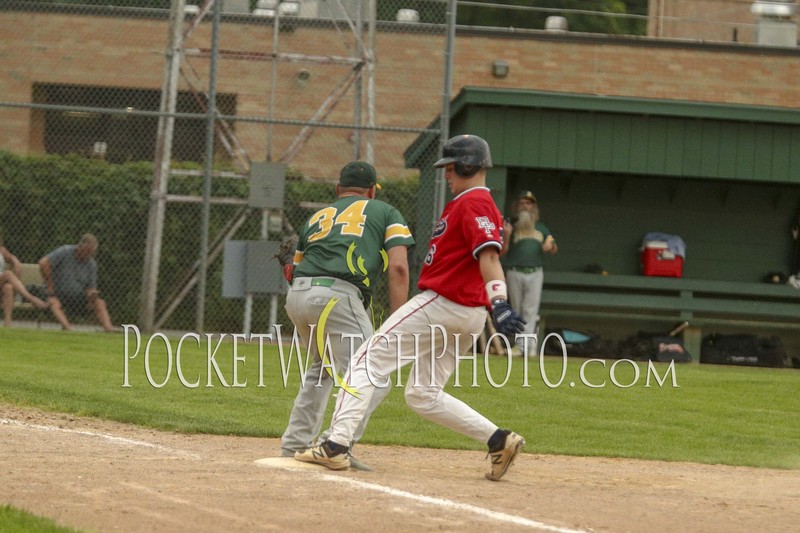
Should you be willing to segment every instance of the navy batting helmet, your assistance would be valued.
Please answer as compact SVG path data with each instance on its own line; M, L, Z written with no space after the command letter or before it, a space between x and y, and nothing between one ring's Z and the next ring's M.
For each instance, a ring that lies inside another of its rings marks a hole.
M443 167L451 163L455 164L454 170L459 176L467 178L474 176L480 169L492 167L490 151L488 143L483 139L474 135L459 135L448 140L443 147L443 157L434 164L434 167Z

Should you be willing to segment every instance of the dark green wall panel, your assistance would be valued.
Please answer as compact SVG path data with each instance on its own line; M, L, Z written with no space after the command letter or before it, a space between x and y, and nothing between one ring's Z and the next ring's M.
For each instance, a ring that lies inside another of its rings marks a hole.
M593 169L603 168L608 169L612 168L613 138L612 140L613 126L612 121L610 116L605 114L596 114L594 118L595 124L594 164Z
M518 165L524 160L526 151L529 149L525 143L525 138L524 125L514 115L522 112L517 108L510 108L506 107L496 110L503 115L502 134L502 144L498 147L496 146L490 147L499 154L493 157L498 160L505 160L507 164Z
M721 124L718 122L707 122L702 129L702 155L700 161L700 171L703 176L716 177L720 177L720 159L721 153L720 138Z
M789 142L790 162L787 179L791 182L800 183L800 129L796 129L792 128Z
M548 110L543 110L540 117L542 124L540 138L538 139L539 153L539 159L540 166L545 167L558 168L558 159L559 137L558 133L559 127L559 120L562 113L558 111Z
M717 177L731 177L736 175L738 131L738 124L731 122L722 122L718 132L719 138L718 142L720 151L718 170Z
M559 241L559 254L546 258L545 271L581 271L589 264L598 263L613 274L639 274L639 248L643 235L651 230L681 235L687 245L684 278L758 282L769 271L788 271L791 249L790 224L800 200L800 187L794 186L736 182L588 174L551 170L517 169L510 173L509 191L532 190L539 201L543 220Z
M631 133L632 117L625 115L611 115L612 129L609 133L612 137L612 153L611 170L615 172L630 172L631 143Z
M786 182L790 180L791 156L791 129L784 126L776 126L774 129L773 139L772 162L772 175L775 179Z
M490 108L483 108L483 129L475 131L488 132L487 141L491 141L490 149L493 146L499 155L505 145L505 141L507 134L507 129L513 130L516 126L513 121L509 122L504 109ZM498 159L493 152L493 159Z
M629 167L629 171L635 173L648 173L648 164L649 138L651 134L651 128L652 122L649 117L642 117L638 119L631 121L630 128L630 153L629 157L630 161Z
M556 149L557 155L557 168L575 168L577 160L576 153L579 148L578 143L578 131L579 117L577 113L572 112L568 113L561 113L558 119L558 145Z
M576 140L575 169L580 170L590 170L594 168L594 160L596 140L596 135L595 131L596 125L596 114L591 113L580 114L576 122Z
M696 117L674 117L595 112L559 109L475 106L462 116L466 131L478 132L491 141L495 161L501 165L540 168L548 168L715 179L735 179L789 183L800 181L800 126L707 119Z
M704 154L703 149L703 136L705 124L701 121L694 119L687 119L685 123L682 172L682 176L693 176L700 175L700 170Z
M678 176L683 176L684 140L685 121L683 119L667 118L663 121L667 136L666 151L666 165L662 172L654 171L653 174L664 174Z
M559 255L547 258L546 270L579 271L596 262L614 274L635 274L639 272L639 248L644 232L659 231L681 235L688 245L685 278L757 282L769 271L788 271L792 243L789 227L800 206L800 111L752 106L725 106L695 103L601 98L519 91L519 103L505 95L497 106L491 101L494 91L475 89L477 101L470 104L468 90L451 118L452 133L475 133L490 140L495 167L488 176L497 203L508 209L517 192L530 188L538 197L543 220L559 239ZM432 171L423 171L423 184L432 179Z
M541 109L527 109L521 113L524 120L522 131L524 135L523 140L526 147L524 153L523 166L541 166L541 156L542 152L541 143L543 125Z
M661 173L665 172L667 165L667 149L668 129L662 126L649 128L647 140L648 144L647 149L647 166L646 173Z
M753 179L753 175L755 170L754 162L756 137L752 124L740 123L737 127L737 140L735 156L736 160L735 177L742 179Z
M773 137L775 125L755 125L755 138L753 168L753 179L760 181L771 181L773 170L772 166L773 162Z

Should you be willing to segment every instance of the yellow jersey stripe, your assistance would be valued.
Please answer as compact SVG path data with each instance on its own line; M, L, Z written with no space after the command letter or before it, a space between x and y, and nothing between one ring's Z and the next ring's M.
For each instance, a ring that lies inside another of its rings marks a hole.
M386 228L384 242L386 242L393 238L400 237L411 237L411 233L408 227L404 225L398 224L393 224Z

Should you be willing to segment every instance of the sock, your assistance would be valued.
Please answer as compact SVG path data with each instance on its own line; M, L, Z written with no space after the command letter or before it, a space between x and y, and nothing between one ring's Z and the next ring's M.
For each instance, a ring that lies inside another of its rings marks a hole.
M488 447L490 452L495 452L501 450L505 445L506 436L510 433L508 430L497 429L490 438L487 442Z
M344 453L348 452L349 448L347 446L341 445L329 440L322 444L325 447L329 457L340 455Z

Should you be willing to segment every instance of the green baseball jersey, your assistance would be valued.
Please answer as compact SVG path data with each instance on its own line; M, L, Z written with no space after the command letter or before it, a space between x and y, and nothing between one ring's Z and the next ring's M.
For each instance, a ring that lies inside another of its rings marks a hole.
M294 260L294 277L329 276L347 281L360 288L367 302L377 278L388 266L387 250L397 245L410 246L414 244L413 237L402 216L396 208L382 201L358 196L346 196L336 200L333 204L318 211L301 228Z
M543 242L551 233L547 226L536 221L534 235L515 241L513 232L507 255L502 260L503 265L507 267L539 267L543 266L543 256L542 246Z

